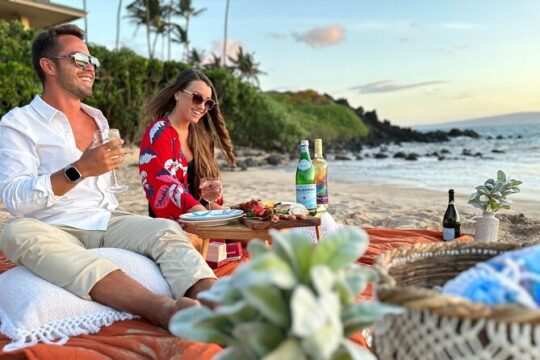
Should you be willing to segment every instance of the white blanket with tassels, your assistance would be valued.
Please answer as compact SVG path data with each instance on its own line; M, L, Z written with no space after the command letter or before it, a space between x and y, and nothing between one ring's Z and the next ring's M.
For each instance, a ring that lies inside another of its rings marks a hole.
M130 313L118 311L95 302L82 299L57 286L52 284L36 275L23 266L18 266L0 275L0 332L10 338L12 342L4 347L3 351L11 351L33 345L39 342L61 345L66 343L71 336L96 333L103 326L107 326L116 321L131 319L138 317ZM110 259L130 276L155 293L171 297L171 292L169 286L163 277L158 267L152 260L129 251L120 249L103 248L90 250Z

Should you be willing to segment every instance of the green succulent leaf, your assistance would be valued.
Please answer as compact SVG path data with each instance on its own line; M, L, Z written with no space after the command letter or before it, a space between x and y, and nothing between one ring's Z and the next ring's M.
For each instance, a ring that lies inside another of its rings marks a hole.
M345 227L340 231L326 237L319 242L315 249L312 262L312 265L323 264L336 271L354 262L364 254L368 246L368 238L366 232L356 227Z
M258 257L263 254L270 252L270 248L266 245L266 243L259 239L255 239L251 241L250 241L247 246L247 250L249 253L252 259Z
M215 303L223 303L229 301L233 301L239 299L239 292L235 289L233 285L231 275L222 277L209 289L199 293L198 295L198 299L205 300Z
M234 337L239 340L243 347L250 348L245 352L255 353L258 359L270 353L282 343L286 339L286 335L283 330L276 326L263 322L249 322L237 325L233 332Z
M497 173L497 181L504 182L502 183L506 182L506 177L505 173L501 170L498 170Z
M358 294L365 290L369 282L376 281L377 279L377 275L375 271L371 269L358 264L351 264L351 265L336 282L336 289L339 293L343 303L348 304L352 302Z
M250 360L245 357L242 357L236 352L234 347L227 347L222 351L218 353L214 358L213 356L213 360Z
M311 256L314 246L311 237L303 231L298 231L280 232L276 230L271 230L270 233L273 239L272 243L273 249L279 257L288 262L291 267L301 282L305 282L309 276L309 268L311 264Z
M516 180L514 180L514 179L510 181L510 183L512 187L516 187L522 184L522 181Z
M242 264L236 271L235 281L238 288L262 285L277 286L283 289L290 289L296 284L297 280L290 266L276 254L272 252L269 252L261 255L247 263Z
M333 353L338 349L343 336L343 330L339 322L327 321L324 325L317 329L312 335L307 337L302 340L302 347L305 353L309 354L314 359L330 359Z
M246 321L251 321L256 318L257 318L259 314L256 308L250 305L246 300L242 299L237 301L233 303L225 303L218 306L216 308L214 311L214 317L211 319L218 318L216 319L222 318L226 319L230 323L236 323ZM205 325L212 319L201 320L201 324Z
M322 311L315 295L309 288L303 285L298 285L294 290L291 298L292 334L300 337L309 336L324 324L326 320L326 314Z
M289 338L281 343L274 351L262 358L262 360L308 360L305 354L303 351L299 341L293 338Z
M214 313L209 308L202 306L194 306L177 312L172 318L169 325L169 329L171 333L179 337L195 341L202 342L216 343L222 345L226 345L230 339L227 335L213 328L205 328L198 326L201 321L211 319Z
M256 309L270 322L280 326L286 327L290 322L288 305L280 289L275 287L265 286L250 286L242 289L242 294L246 302Z
M343 309L341 316L345 330L345 335L350 336L355 332L371 325L378 320L384 315L389 313L394 314L404 314L405 308L393 306L387 304L369 301L363 301L361 302L355 303Z
M333 288L336 281L336 277L334 273L326 266L322 265L318 265L311 268L311 282L316 292L319 294L330 292Z

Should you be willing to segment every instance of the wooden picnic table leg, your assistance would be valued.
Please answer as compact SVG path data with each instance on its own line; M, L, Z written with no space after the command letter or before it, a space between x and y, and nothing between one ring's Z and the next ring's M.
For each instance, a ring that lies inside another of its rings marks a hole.
M208 249L210 239L208 238L203 238L202 240L201 253L204 259L206 260Z
M315 226L315 229L317 242L320 241L321 235L320 230L320 226Z

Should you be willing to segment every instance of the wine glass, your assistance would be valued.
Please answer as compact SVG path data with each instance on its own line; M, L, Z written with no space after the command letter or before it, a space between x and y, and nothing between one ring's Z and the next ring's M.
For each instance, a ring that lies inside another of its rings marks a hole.
M222 190L222 184L220 178L205 177L201 179L200 185L199 187L201 195L201 199L203 199L208 202L208 209L211 210L211 203L217 200L221 196Z
M104 129L102 130L98 130L94 131L93 137L95 144L103 144L109 142L110 140L121 139L119 129ZM114 169L110 172L112 173L113 184L107 188L107 191L114 193L119 193L124 192L128 190L128 185L119 185L117 179L116 172Z

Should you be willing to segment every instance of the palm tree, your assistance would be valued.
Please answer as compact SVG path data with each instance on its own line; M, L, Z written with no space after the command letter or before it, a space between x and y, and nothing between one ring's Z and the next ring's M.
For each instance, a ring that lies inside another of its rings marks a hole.
M222 67L222 62L223 64L222 58L215 54L212 54L212 57L211 62L205 64L204 67L208 69L217 69Z
M85 31L86 41L88 41L88 29L87 12L87 5L86 0L83 0L83 9L85 14L84 19L84 25Z
M200 68L202 67L202 63L204 56L205 55L203 49L199 52L197 49L193 48L188 54L187 63L191 65L195 68L201 69Z
M192 7L192 0L180 0L177 7L174 11L175 14L180 16L185 19L185 23L184 28L185 32L184 53L184 58L187 62L189 55L189 39L188 35L189 23L191 18L199 15L206 10L206 8L196 9Z
M119 0L118 5L117 14L117 18L116 37L116 50L118 50L119 49L120 35L121 14L122 4L122 0Z
M254 55L249 53L244 53L243 47L239 47L235 58L229 56L228 59L233 63L233 67L232 67L241 79L245 79L249 81L253 81L257 85L259 85L258 75L265 74L266 73L258 69L259 63L256 63L254 59Z
M182 45L186 44L188 40L187 37L187 33L184 28L180 25L176 24L170 24L170 28L169 33L171 37L171 41L175 43L178 43Z
M164 20L167 15L168 8L166 6L162 5L160 0L136 0L127 6L127 9L129 13L127 17L137 24L137 30L139 25L146 25L146 30L148 51L150 60L154 58L156 44L158 37L166 32L168 28L168 23ZM154 32L154 38L152 41L151 36Z
M167 33L167 46L168 44L167 60L170 61L171 59L171 41L172 43L171 35L172 29L171 27ZM174 0L170 0L169 2L168 15L168 24L172 26L172 20L171 18L173 14L173 4Z
M225 67L226 65L226 59L227 53L226 55L227 45L227 40L228 22L229 4L229 0L226 0L225 16L224 27L224 34L223 47L222 58L221 58L223 62L222 66Z

